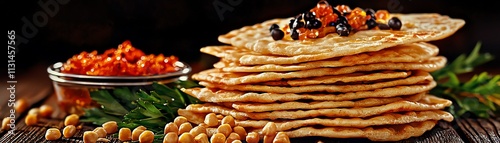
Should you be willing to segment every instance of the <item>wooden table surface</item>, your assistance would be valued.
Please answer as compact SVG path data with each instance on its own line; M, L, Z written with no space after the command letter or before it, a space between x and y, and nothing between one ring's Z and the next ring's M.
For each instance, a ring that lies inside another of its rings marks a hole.
M434 128L426 133L422 136L408 139L399 142L411 143L416 142L426 143L430 142L457 143L500 143L500 117L493 117L489 119L482 119L468 118L467 115L465 117L456 119L450 123L442 121ZM24 119L28 111L21 113L17 112L14 114L16 120L14 133L12 134L7 131L0 131L0 143L15 143L64 142L82 142L83 131L92 130L94 127L90 125L83 126L73 138L66 139L62 138L57 141L46 141L44 137L45 132L48 128L55 127L62 129L63 125L62 121L66 114L56 107L55 112L50 119L40 119L38 125L34 126L25 126ZM40 105L47 104L57 107L57 100L54 94L52 84L46 73L47 64L40 64L33 67L22 75L17 76L16 90L14 99L27 98L31 107L39 107ZM4 79L1 84L3 88L0 92L2 96L0 96L0 118L9 116L11 107L8 106L9 98L9 91L4 88L8 85ZM294 139L293 142L316 142L321 141L326 143L333 142L331 143L360 142L368 142L368 140L362 139L335 139L313 138ZM499 69L487 69L487 71L493 74L500 74ZM205 68L198 65L193 64L194 72L197 72L196 68ZM115 138L108 136L111 142L120 142Z

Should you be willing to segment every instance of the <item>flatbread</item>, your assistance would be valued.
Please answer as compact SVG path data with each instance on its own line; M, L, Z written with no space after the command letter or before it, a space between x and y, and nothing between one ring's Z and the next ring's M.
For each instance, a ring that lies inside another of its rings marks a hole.
M445 66L447 59L441 55L437 57L433 57L426 61L421 63L380 63L365 65L359 65L347 67L329 68L320 68L303 70L299 71L289 72L274 72L252 73L246 73L224 72L218 69L210 69L199 72L192 75L192 79L199 81L208 81L208 82L221 84L230 85L257 83L271 81L276 81L284 79L304 78L313 77L325 76L330 75L338 75L364 71L389 70L421 70L425 71L430 72L440 69Z
M258 92L283 93L300 93L323 92L335 93L338 92L350 92L363 91L374 90L382 88L406 85L412 85L422 83L427 83L433 80L433 78L428 72L420 71L416 71L414 75L413 73L410 77L406 78L391 80L381 82L367 83L341 84L324 84L314 85L292 86L279 86L259 85L249 84L233 85L229 85L213 83L202 81L198 84L209 88L213 88L227 90L249 91Z
M401 86L383 88L370 91L360 91L347 93L329 94L307 94L287 93L283 94L273 93L265 93L247 92L227 90L218 90L206 88L201 88L197 87L188 89L182 88L181 90L186 93L204 102L212 102L216 103L223 102L248 102L263 103L284 102L288 102L300 100L327 101L342 101L359 99L368 98L382 98L393 97L417 94L422 92L426 92L430 90L436 86L436 81L432 81L426 84Z
M383 114L384 113L401 112L412 111L416 111L439 110L449 106L453 103L449 100L433 96L426 96L421 100L417 102L405 101L400 101L391 103L384 105L372 107L356 108L345 108L327 109L305 110L284 111L262 112L254 113L250 113L238 111L234 109L211 103L195 104L191 104L186 107L186 110L197 113L215 113L225 115L225 116L230 115L239 120L244 120L248 119L261 120L267 119L271 120L282 119L300 119L304 118L325 117L357 117L361 118L366 117Z
M415 122L420 122L430 120L443 120L449 122L453 121L454 117L451 113L445 111L439 110L431 110L429 111L412 111L396 113L386 113L372 117L362 118L312 118L293 120L249 120L251 119L243 120L236 120L235 123L236 126L241 126L245 128L262 128L269 122L274 122L277 126L279 131L283 131L290 130L306 126L312 126L335 127L344 127L363 128L371 126L389 125L404 124ZM189 122L196 124L203 123L206 114L199 114L191 112L187 110L180 110L179 115L187 118Z
M443 39L453 34L465 24L465 20L451 18L447 16L433 13L427 14L391 14L390 17L398 17L403 23L401 30L365 30L354 33L346 37L335 34L329 34L322 38L315 39L287 41L283 40L274 41L270 35L269 28L272 24L277 24L283 26L289 23L290 18L278 18L269 20L250 26L246 26L239 29L233 30L226 34L218 36L218 40L223 43L229 44L238 47L244 47L256 52L266 55L280 55L285 56L308 55L325 55L330 58L356 54L366 52L376 51L402 44L431 41Z
M322 128L306 127L301 127L301 128L289 131L285 131L289 138L310 137L317 137L340 138L366 138L373 141L397 141L407 139L411 137L417 137L423 135L427 131L432 129L438 122L434 120L427 120L429 121L418 122L414 122L406 124L396 125L391 125L379 126L363 128L341 127L326 127Z
M387 62L419 62L437 55L439 50L436 46L428 43L420 42L422 43L415 43L399 45L378 51L368 52L328 59L324 59L321 57L315 57L312 55L299 55L290 57L267 55L262 55L258 53L252 52L247 49L243 48L228 46L210 46L201 48L200 51L213 55L222 59L223 60L213 65L217 68L223 68L224 71L245 72L259 70L264 71L274 69L279 69L283 71L290 71L302 69L325 67L337 67L376 63Z
M376 98L367 98L359 100L343 101L322 101L304 102L296 101L292 102L274 103L267 104L265 103L222 103L227 107L231 107L236 110L244 112L268 112L273 111L296 110L302 110L321 109L344 108L370 107L383 105L395 102L402 101L417 101L423 98L427 93L420 93L415 95L398 97Z
M308 85L327 84L346 83L346 84L354 82L362 82L367 83L375 81L380 81L394 79L398 79L405 78L409 77L412 73L411 71L380 71L382 72L368 73L355 73L339 75L325 76L309 78L293 79L277 81L272 81L263 83L264 85L279 86L301 86Z

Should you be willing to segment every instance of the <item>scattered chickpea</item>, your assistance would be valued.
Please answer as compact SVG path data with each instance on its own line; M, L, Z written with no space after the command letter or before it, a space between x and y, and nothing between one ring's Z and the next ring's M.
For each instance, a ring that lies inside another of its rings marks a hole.
M136 129L139 129L146 130L147 128L143 126L137 126Z
M93 132L97 133L98 137L101 138L105 138L107 134L106 130L102 127L98 127L94 129Z
M32 126L37 124L38 122L38 118L36 114L28 114L25 119L25 124L29 126Z
M29 114L39 115L40 111L40 109L38 108L33 108L29 110L28 113Z
M48 105L43 105L39 107L39 112L41 116L46 118L51 117L52 114L54 109L53 108L52 106Z
M164 134L166 134L170 132L175 132L176 134L179 130L179 128L175 123L171 122L169 123L167 123L164 128Z
M210 140L211 143L225 143L226 137L224 134L220 133L217 133L213 135Z
M232 127L235 127L235 121L233 117L231 116L226 116L222 119L221 124L228 124Z
M232 129L230 125L228 124L224 124L220 125L217 129L217 133L221 133L225 135L225 136L229 136L232 131Z
M84 143L96 143L98 139L99 138L97 133L92 131L85 131L83 135L83 139Z
M2 125L1 129L5 130L9 130L10 128L9 124L11 119L10 117L5 117L2 121Z
M67 116L66 117L64 123L65 126L72 125L77 126L79 123L79 116L76 114L72 114Z
M135 141L139 140L140 133L141 135L145 130L141 128L136 127L138 128L135 128L132 132L132 140Z
M233 132L237 133L242 139L245 138L246 138L247 133L245 129L244 128L240 126L237 126L233 128Z
M178 143L194 143L194 136L189 133L185 132L186 133L183 133L179 136Z
M263 143L272 143L275 137L276 136L264 135L263 138Z
M170 132L166 134L164 138L163 143L177 143L178 141L178 135L174 132Z
M194 138L194 139L196 143L210 143L208 138L207 134L203 133L199 134Z
M191 124L192 123L186 122L184 123L182 123L179 127L178 134L180 135L186 132L191 132L189 131L193 128Z
M70 138L76 134L76 127L73 125L70 125L66 126L63 130L63 134L65 138Z
M110 142L110 140L106 138L99 138L98 137L97 142L106 142L104 143Z
M236 140L240 140L241 139L239 135L238 134L233 132L234 133L232 133L227 137L226 142L227 143L231 143Z
M276 128L278 128L276 124L273 122L269 122L263 127L262 131L262 134L268 136L273 136L273 138L276 134L278 129Z
M203 133L207 134L206 133L206 127L202 126L197 126L192 129L190 130L192 131L188 132L194 136L196 136Z
M55 128L51 128L47 130L45 136L46 140L58 140L61 136L61 131L60 133L59 129Z
M121 128L119 131L119 135L118 137L120 141L130 141L132 137L131 132L132 131L128 128Z
M275 137L272 143L290 143L290 140L287 134L283 132L278 132Z
M251 132L247 134L246 138L246 142L249 143L259 143L260 138L258 133L254 132Z
M27 110L30 106L28 102L27 103L26 99L22 98L20 99L19 99L15 102L14 106L14 110L15 108L16 112L20 112L21 113Z
M187 118L183 116L178 116L174 119L174 123L179 127L181 126L181 124L188 122Z
M102 124L102 126L106 132L108 134L112 134L117 132L118 131L118 127L117 122L113 121L107 121L109 122L104 122L106 123Z
M142 143L152 143L154 139L154 133L152 131L146 130L142 132L139 136L139 142Z
M240 140L234 140L230 143L242 143L242 141Z
M215 114L216 113L210 113L206 115L204 121L204 123L208 125L210 127L214 127L218 125L218 120Z

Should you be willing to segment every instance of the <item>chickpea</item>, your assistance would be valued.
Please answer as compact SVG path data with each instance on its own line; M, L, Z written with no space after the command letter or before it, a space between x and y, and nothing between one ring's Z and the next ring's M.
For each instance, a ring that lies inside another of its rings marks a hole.
M179 127L184 123L188 122L187 118L183 116L178 116L174 119L174 123Z
M170 132L175 132L176 134L179 130L179 128L175 123L171 122L169 123L167 123L164 128L164 134L166 134Z
M83 139L84 143L96 143L98 139L99 138L97 133L92 131L85 131L83 135Z
M143 126L137 126L136 129L148 130L147 129L147 128Z
M5 130L9 130L10 128L9 124L11 119L10 117L5 117L2 121L2 125L1 129Z
M225 135L225 136L229 136L232 131L232 129L230 125L228 124L224 124L220 125L217 129L217 133L221 133Z
M273 122L269 122L263 127L262 132L262 134L266 136L273 136L273 138L276 134L278 129L276 128L278 128L276 124Z
M220 120L224 118L224 116L222 115L216 115L217 119Z
M230 143L242 143L242 141L240 140L234 140Z
M39 108L33 108L29 110L28 113L29 114L39 115L40 111Z
M249 143L259 143L260 138L258 133L254 132L251 132L247 134L246 138L246 142Z
M200 134L199 134L194 138L195 142L196 143L210 143L207 135L208 134L202 133Z
M263 139L263 143L272 143L275 137L276 136L264 135Z
M163 143L177 143L178 141L178 137L176 133L174 132L170 132L166 134L164 138Z
M226 116L222 119L221 124L228 124L232 127L235 127L235 121L233 117L231 116Z
M194 136L189 133L185 132L186 133L182 133L179 138L178 141L178 143L194 143Z
M119 131L119 135L118 137L120 141L130 141L132 137L131 132L132 131L128 128L121 128Z
M105 143L110 142L110 140L106 138L99 138L98 137L97 142L107 142Z
M152 143L154 139L154 133L152 131L146 130L142 132L139 136L139 142L142 143Z
M118 127L117 122L113 121L107 121L109 122L104 122L106 123L102 124L102 126L106 132L108 134L112 134L117 132L118 131Z
M242 139L245 138L246 138L247 133L245 129L244 128L240 126L237 126L233 128L233 132L237 133Z
M70 138L76 134L76 127L73 125L70 125L66 126L63 130L63 134L65 138Z
M135 141L139 140L139 137L141 133L142 135L142 132L146 131L141 128L135 128L132 132L132 140Z
M51 128L47 130L45 136L46 140L58 140L61 136L61 131L60 133L59 129L55 128Z
M236 140L240 140L241 139L239 135L238 134L233 132L234 133L232 133L227 137L226 142L227 143L231 143Z
M191 129L189 133L193 135L194 136L196 136L202 133L205 133L206 135L206 127L202 126L198 126L194 127L193 129Z
M27 110L30 106L26 99L22 98L18 100L17 100L14 105L14 110L15 108L16 112L20 112L21 113Z
M224 134L220 133L217 133L213 135L210 140L211 143L225 143L226 137Z
M79 116L76 114L72 114L67 116L66 117L64 123L65 126L72 125L77 126L79 123Z
M182 124L179 126L178 134L180 135L186 132L191 132L189 131L193 128L191 124L192 123L187 122Z
M94 129L93 132L97 133L98 137L101 138L105 138L107 134L106 130L102 127L98 127Z
M278 132L275 137L272 143L290 143L290 140L287 134L283 132Z
M28 126L32 126L37 124L38 122L38 118L36 114L28 114L25 119L25 124Z
M53 108L52 106L48 105L43 105L39 107L39 112L41 116L46 118L51 117L52 114L54 109Z
M215 113L210 113L206 115L204 121L204 123L208 125L210 127L214 127L218 125L218 123L219 125L218 120L215 114Z

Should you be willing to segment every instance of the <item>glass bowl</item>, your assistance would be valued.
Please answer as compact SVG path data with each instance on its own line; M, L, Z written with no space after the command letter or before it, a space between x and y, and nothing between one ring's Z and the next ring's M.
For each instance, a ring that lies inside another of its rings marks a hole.
M164 84L174 82L178 80L184 80L188 78L188 75L193 69L186 63L178 61L176 64L177 71L163 74L144 76L96 76L72 74L59 72L64 63L58 62L53 64L47 68L48 75L52 82L55 93L57 97L59 107L68 114L77 114L81 115L84 114L84 108L97 107L100 106L92 100L90 95L91 91L102 89L112 89L120 87L126 87L134 91L142 89L152 89L151 85L155 82Z

